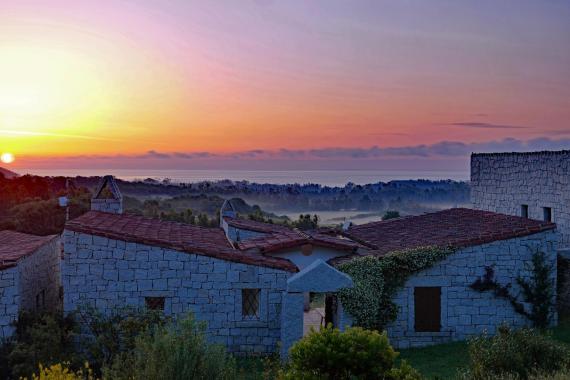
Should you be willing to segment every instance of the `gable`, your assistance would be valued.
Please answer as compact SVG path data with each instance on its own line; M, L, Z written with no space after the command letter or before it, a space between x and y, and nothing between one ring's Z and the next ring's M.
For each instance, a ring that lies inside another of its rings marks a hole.
M344 273L339 271L326 263L325 261L318 259L301 271L288 279L287 284L287 292L334 292L344 288L351 288L354 286L352 278Z

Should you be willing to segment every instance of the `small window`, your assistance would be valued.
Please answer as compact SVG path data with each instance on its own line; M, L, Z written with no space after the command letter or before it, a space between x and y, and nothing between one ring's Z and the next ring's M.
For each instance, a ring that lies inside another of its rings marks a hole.
M439 332L441 329L441 287L416 287L414 290L414 315L415 325L414 327L416 332Z
M44 310L45 308L45 288L38 293L36 295L36 300L35 298L36 304L36 309L37 311Z
M521 217L526 218L528 218L528 205L524 204L522 204L521 207Z
M544 214L543 220L548 222L552 222L552 208L550 207L543 207L543 216Z
M260 289L242 289L242 317L249 319L255 319L259 317L259 311L260 301L259 303L260 295Z
M165 297L145 297L145 302L147 309L152 310L164 310L165 301Z

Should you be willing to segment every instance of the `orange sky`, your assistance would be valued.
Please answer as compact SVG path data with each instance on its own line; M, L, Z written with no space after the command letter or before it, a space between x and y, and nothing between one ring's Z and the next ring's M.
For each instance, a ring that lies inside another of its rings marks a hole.
M469 144L513 138L528 140L544 137L563 140L570 135L570 5L563 2L517 1L517 8L490 0L475 4L440 1L427 2L261 1L229 2L143 1L24 1L0 3L0 152L13 152L18 158L13 166L28 166L26 159L86 155L139 155L151 150L161 152L210 152L221 154L251 150L398 147L453 141ZM75 161L80 167L89 161Z

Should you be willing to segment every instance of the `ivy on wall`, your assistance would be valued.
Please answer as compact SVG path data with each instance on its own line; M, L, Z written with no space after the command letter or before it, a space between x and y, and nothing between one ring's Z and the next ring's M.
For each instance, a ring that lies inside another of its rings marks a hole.
M470 287L475 290L480 292L491 291L495 297L505 299L509 301L516 312L524 316L530 320L534 327L541 328L548 327L553 314L554 305L555 289L552 274L552 268L546 260L545 253L537 251L532 255L531 265L529 269L530 275L527 279L519 275L516 280L521 289L521 293L517 295L513 295L510 284L502 285L495 280L494 269L491 267L485 267L485 275L477 279ZM529 305L531 310L526 310L524 302ZM521 294L524 303L519 301Z
M367 256L354 259L339 266L340 270L348 274L354 280L354 287L349 289L343 289L338 293L343 306L354 319L355 325L370 329L383 330L388 323L394 321L397 315L397 306L392 300L395 294L412 274L428 268L455 251L450 248L443 248L431 246L392 252L383 256Z

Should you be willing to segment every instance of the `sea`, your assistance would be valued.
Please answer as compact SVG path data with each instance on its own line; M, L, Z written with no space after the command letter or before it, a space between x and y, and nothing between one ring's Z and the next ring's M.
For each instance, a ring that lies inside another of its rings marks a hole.
M396 170L261 170L167 170L145 169L17 169L18 174L31 174L45 176L100 176L110 174L124 180L141 180L149 178L160 180L168 179L176 183L191 183L203 181L216 181L226 179L236 181L244 180L254 183L289 184L297 183L302 184L311 183L326 186L343 186L350 182L357 184L366 184L380 182L386 182L394 180L412 180L417 179L440 180L450 179L460 181L465 181L469 179L469 173L462 171L418 171Z

